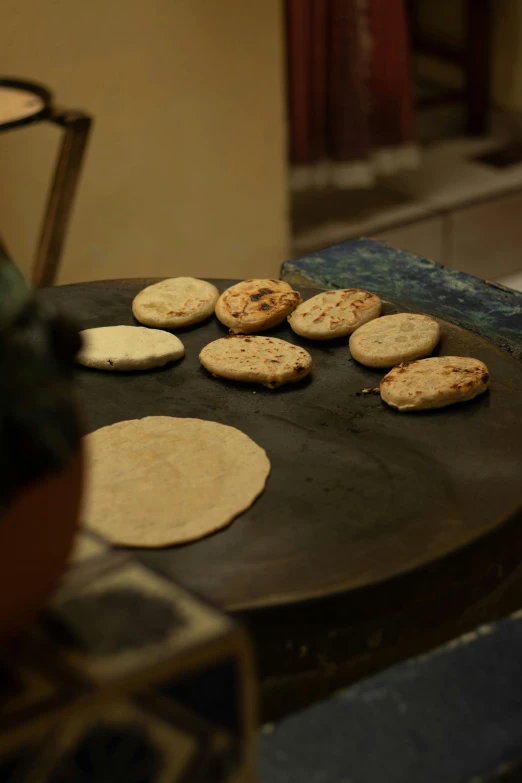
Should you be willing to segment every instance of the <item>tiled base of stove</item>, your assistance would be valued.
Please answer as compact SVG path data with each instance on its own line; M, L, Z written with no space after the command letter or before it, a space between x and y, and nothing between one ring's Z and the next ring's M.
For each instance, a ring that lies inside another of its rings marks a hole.
M71 783L76 780L118 783L179 783L206 781L229 783L252 779L253 691L250 650L245 634L234 622L122 553L111 552L100 539L81 533L67 580L46 616L6 653L0 673L0 780L4 783Z

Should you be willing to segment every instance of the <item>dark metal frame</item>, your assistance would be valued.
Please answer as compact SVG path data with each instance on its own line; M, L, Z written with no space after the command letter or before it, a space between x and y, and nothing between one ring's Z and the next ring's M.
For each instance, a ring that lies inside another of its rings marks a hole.
M1 78L0 85L18 87L34 93L44 100L44 108L32 115L0 126L1 132L41 121L49 121L61 127L64 132L40 232L31 278L32 285L36 288L53 285L56 280L60 262L85 153L93 120L89 115L82 111L59 108L52 105L52 93L41 85L31 82ZM0 255L9 256L5 247L0 238Z
M80 111L53 108L47 119L63 128L64 134L48 199L39 239L31 280L35 288L53 285L56 279L60 261L82 165L92 123L92 117Z

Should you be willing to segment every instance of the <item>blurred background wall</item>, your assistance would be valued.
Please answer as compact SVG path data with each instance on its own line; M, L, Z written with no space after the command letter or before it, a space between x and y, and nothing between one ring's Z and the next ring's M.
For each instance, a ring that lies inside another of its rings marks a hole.
M495 279L519 271L522 221L522 0L491 0L492 30L486 80L490 82L490 128L480 137L466 138L465 105L458 102L421 109L418 98L441 85L458 89L464 83L462 70L411 49L418 164L415 169L377 178L370 188L353 183L296 193L291 186L295 169L288 157L284 0L106 0L2 0L0 7L0 74L39 80L53 89L59 103L91 112L95 120L58 282L114 277L185 274L240 277L277 274L281 260L356 236L373 236L456 268ZM0 135L0 232L12 255L27 273L30 267L60 134L56 128L45 124ZM413 8L420 30L444 43L461 46L468 36L465 19L469 0L410 0L407 27L411 29ZM483 160L483 155L498 150L512 161L501 166ZM375 34L379 51L385 53L389 24ZM368 0L367 7L390 9L387 0ZM347 131L355 125L356 115L347 112Z
M288 252L287 182L284 107L283 20L280 0L88 0L2 0L0 11L0 72L42 82L54 90L58 103L87 110L96 120L67 243L59 282L117 277L185 274L239 277L275 275ZM59 137L56 129L45 124L3 134L0 140L0 229L12 256L27 272L30 266Z
M491 76L492 98L496 106L515 111L522 111L522 3L518 0L493 0L493 37L491 57ZM455 0L415 0L422 27L445 42L454 43L461 41L464 35L463 18L463 3ZM439 79L450 84L459 83L459 74L450 67L442 65L436 61L420 56L416 61L421 74Z

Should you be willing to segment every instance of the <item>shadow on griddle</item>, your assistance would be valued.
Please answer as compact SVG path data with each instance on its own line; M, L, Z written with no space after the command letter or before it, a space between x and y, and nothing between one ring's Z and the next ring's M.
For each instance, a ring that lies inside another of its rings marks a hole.
M170 371L173 367L181 365L186 359L185 355L174 361L170 361L166 364L160 367L153 367L145 369L135 370L111 370L107 368L95 368L83 366L78 364L75 368L75 372L81 373L94 374L94 375L102 373L109 377L120 378L124 377L129 378L164 373Z
M301 381L287 383L274 389L271 389L260 384L241 381L237 381L213 375L203 367L201 365L199 369L199 374L205 376L212 382L247 393L256 393L272 395L278 395L287 393L308 387L313 382L313 371Z
M200 328L207 326L214 318L214 314L211 315L199 322L181 327L168 328L166 327L151 327L138 321L133 315L132 318L135 326L144 326L151 329L157 329L160 331L165 331L173 334L177 336L190 333ZM227 332L226 327L223 327L225 335ZM218 322L217 322L220 326L222 325Z
M461 418L463 414L469 413L473 414L484 407L489 408L491 402L490 391L488 388L485 392L470 400L449 405L444 407L428 410L408 411L410 412L399 411L389 406L381 400L386 409L393 415L404 416L413 416L417 419L428 418L432 418L438 416Z

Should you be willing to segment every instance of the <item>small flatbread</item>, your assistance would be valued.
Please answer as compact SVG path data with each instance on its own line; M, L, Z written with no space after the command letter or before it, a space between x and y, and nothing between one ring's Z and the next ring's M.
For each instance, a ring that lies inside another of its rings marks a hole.
M301 297L299 293L293 290L289 284L283 281L268 279L249 279L241 282L227 289L220 297L216 305L216 315L221 322L228 327L233 334L251 334L272 328L283 322L286 318L301 302Z
M227 526L233 519L251 506L264 489L270 470L270 463L264 450L238 429L211 421L160 416L124 421L100 429L84 437L89 468L83 518L85 525L115 544L139 547L164 547L196 540Z
M380 315L382 307L381 299L374 294L357 288L350 288L323 292L300 304L288 318L291 327L295 333L303 337L314 340L329 340L345 336L353 332L364 324Z
M163 366L169 362L179 360L184 354L184 347L179 338L167 332L132 326L121 325L87 329L81 332L83 346L76 358L77 362L85 367L113 371L122 371L145 370Z
M472 399L487 390L489 383L489 371L484 363L474 358L446 356L444 357L434 357L401 364L391 370L382 380L380 386L381 397L386 403L400 411L412 411L438 408Z
M140 292L134 299L132 305L132 312L138 321L150 327L167 329L178 328L194 324L206 319L213 314L219 295L217 288L209 282L190 277L178 277L165 280L147 287Z
M233 380L261 384L272 389L287 383L300 381L308 375L312 367L312 358L308 352L281 339L261 336L232 335L215 341L207 345L201 352L199 357L203 366L214 375Z
M366 366L378 368L391 367L402 362L423 358L430 355L440 340L440 328L437 322L429 316L415 314L401 313L396 315L385 316L365 324L351 335L349 343L351 353L354 359Z

